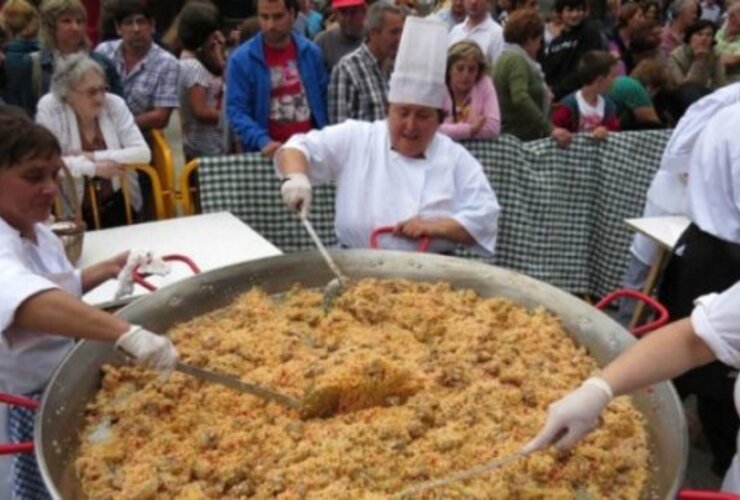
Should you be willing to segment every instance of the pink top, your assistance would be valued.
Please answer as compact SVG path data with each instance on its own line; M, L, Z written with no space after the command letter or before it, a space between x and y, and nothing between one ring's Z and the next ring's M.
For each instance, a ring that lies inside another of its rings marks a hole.
M453 123L452 108L452 98L449 93L445 98L444 109L448 114L438 131L456 140L475 139L491 139L500 134L500 111L497 96L490 76L484 74L471 90L470 110L466 123ZM471 131L471 121L480 116L486 116L485 123L473 137Z

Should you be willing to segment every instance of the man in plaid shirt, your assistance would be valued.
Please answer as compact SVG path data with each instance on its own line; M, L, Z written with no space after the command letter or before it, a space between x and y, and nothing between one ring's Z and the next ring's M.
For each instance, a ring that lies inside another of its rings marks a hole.
M399 44L404 22L404 14L402 9L384 0L379 0L369 9L366 21L367 41L357 49L342 58L332 72L328 91L329 123L340 123L348 119L371 121L385 119L387 112L387 102L388 84L393 63Z
M95 50L112 60L122 80L125 100L135 119L136 123L142 131L165 128L168 124L172 109L179 106L178 88L179 66L176 59L153 41L155 26L153 15L145 0L119 0L113 5L115 28L121 39L102 43Z

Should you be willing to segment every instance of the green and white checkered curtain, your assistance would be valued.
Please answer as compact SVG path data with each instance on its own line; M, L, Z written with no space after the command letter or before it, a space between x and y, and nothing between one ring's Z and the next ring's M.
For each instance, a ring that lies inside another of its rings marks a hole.
M524 143L509 135L493 141L471 142L464 144L482 164L502 206L496 254L491 263L521 272L573 293L589 293L600 296L618 287L628 260L628 247L633 234L624 226L624 218L641 216L646 191L657 167L670 130L612 133L606 142L597 142L584 135L577 135L569 149L560 150L548 139ZM314 248L299 221L283 206L279 191L280 185L271 163L257 154L201 158L199 170L203 212L230 211L286 253ZM311 218L320 236L329 246L336 241L333 229L334 187L328 186L315 189ZM472 256L465 249L459 255Z

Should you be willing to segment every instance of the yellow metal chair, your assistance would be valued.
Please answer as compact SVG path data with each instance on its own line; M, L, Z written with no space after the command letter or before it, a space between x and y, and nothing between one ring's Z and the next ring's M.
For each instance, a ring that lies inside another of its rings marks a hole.
M164 205L167 217L173 217L175 214L175 200L176 196L175 173L175 168L172 151L167 140L163 130L156 129L150 131L152 154L152 165L159 177L161 184Z
M144 173L151 180L152 197L155 220L159 220L167 218L167 212L163 194L162 186L157 171L152 167L148 165L130 165L126 168ZM91 205L93 221L95 229L100 229L101 224L100 219L99 206L96 193L92 183L88 180L86 183L87 194ZM126 213L126 220L129 225L134 223L133 216L133 211L131 207L129 182L127 176L120 176L121 187L123 194Z
M182 211L183 215L191 215L197 212L199 212L200 204L196 197L199 195L197 186L191 185L193 173L197 171L199 164L197 159L194 159L186 164L180 174L178 183L179 189L179 196L181 203Z

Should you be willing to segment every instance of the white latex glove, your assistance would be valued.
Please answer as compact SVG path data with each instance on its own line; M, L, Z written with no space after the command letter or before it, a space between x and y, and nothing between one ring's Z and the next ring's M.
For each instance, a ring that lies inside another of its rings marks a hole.
M613 398L613 393L606 381L598 377L590 377L580 387L549 406L547 420L539 434L522 449L523 452L528 453L542 449L552 444L559 450L564 450L570 448L597 426L601 414L604 409Z
M153 333L137 325L132 325L127 332L122 335L116 342L115 346L134 358L136 364L145 368L166 372L172 371L178 358L178 354L170 339L164 336Z
M294 173L287 176L281 187L281 192L283 200L288 208L296 212L300 211L302 215L307 216L312 198L312 188L308 177L302 173Z

